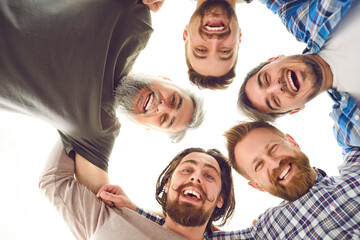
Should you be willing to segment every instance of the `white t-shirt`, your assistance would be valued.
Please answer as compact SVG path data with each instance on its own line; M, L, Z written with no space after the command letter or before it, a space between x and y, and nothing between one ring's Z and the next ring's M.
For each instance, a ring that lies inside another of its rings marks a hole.
M318 53L329 65L333 74L333 88L341 92L347 92L355 101L360 106L360 6L359 1L354 1L350 9L333 31L332 34Z

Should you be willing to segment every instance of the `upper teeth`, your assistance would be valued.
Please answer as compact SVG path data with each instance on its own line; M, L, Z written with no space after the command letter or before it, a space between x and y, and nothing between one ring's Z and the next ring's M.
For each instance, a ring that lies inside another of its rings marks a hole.
M148 111L151 107L152 103L154 99L154 95L152 94L151 94L149 99L145 107L145 111Z
M298 90L294 84L294 83L291 76L291 71L288 72L288 77L291 88L295 91L297 91Z
M291 168L290 164L281 174L279 177L279 179L283 180L288 174Z
M205 28L206 30L213 31L220 31L224 29L224 26L217 27L213 27L206 25Z
M200 196L197 192L190 190L185 190L184 193L185 196L191 194L198 198L200 201Z

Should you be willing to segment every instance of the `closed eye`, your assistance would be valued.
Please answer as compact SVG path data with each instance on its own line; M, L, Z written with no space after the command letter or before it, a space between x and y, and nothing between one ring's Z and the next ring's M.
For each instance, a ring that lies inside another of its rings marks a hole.
M256 163L255 168L255 172L261 170L262 165L263 167L263 163L264 162L260 161Z
M278 107L280 107L280 102L278 98L274 96L273 97L273 103Z
M271 156L273 155L278 148L278 144L275 144L271 145L268 149L268 155Z
M164 125L168 118L168 115L166 114L164 114L161 119L161 126Z

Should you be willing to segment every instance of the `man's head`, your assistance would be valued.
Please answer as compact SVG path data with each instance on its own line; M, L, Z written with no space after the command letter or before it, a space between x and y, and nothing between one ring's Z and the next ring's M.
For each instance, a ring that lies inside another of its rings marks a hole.
M206 0L196 10L192 16L188 25L184 28L183 38L185 42L185 53L190 81L201 88L220 89L226 88L232 81L235 76L235 68L237 60L239 46L241 38L241 31L239 27L238 22L234 8L225 0Z
M222 220L221 225L225 224L234 211L235 203L231 169L226 157L217 150L213 149L206 151L200 148L189 148L179 153L169 164L160 175L157 182L156 191L156 198L162 207L165 214L180 225L190 227L206 225L208 231L213 221Z
M264 62L250 71L244 80L239 92L238 101L238 109L253 120L272 121L281 116L287 113L294 113L304 108L304 104L312 99L320 93L328 88L330 78L328 76L329 69L325 67L321 58L316 55L295 55L291 56L280 56L270 61Z
M312 187L315 180L316 174L315 170L311 168L307 156L301 152L299 146L290 135L286 135L273 126L265 122L250 122L237 125L224 133L227 140L227 147L229 154L229 160L235 170L248 180L250 185L262 191L266 191L273 195L289 201L293 201L299 198L306 193Z
M116 88L115 97L115 105L132 119L150 128L169 133L171 138L176 142L182 139L187 129L197 127L202 123L204 116L204 112L202 106L202 100L189 91L180 88L167 79L143 74L132 74L125 77L121 80L121 84Z

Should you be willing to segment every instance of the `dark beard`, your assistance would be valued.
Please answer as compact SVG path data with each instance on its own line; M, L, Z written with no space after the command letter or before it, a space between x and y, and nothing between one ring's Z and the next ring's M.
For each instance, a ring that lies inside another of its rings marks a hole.
M169 201L166 206L166 214L173 220L177 223L183 226L190 227L201 226L207 223L213 211L213 209L209 209L206 213L203 208L194 208L193 204L187 203L181 203L177 200L173 200L175 201Z
M307 157L304 153L300 152L294 157L288 157L284 159L280 162L279 167L273 170L271 177L271 181L273 188L268 192L273 195L284 199L290 201L296 200L308 192L313 185L313 181L310 174L312 169L310 166L309 161ZM286 186L278 182L277 179L281 170L284 166L289 164L290 162L292 168L297 167L298 171L297 175L292 176L291 182L289 182Z
M177 223L183 226L190 227L201 226L207 223L215 208L204 211L203 207L199 208L194 207L194 205L190 203L179 203L179 197L183 189L188 186L195 186L193 183L188 183L182 185L175 189L173 189L177 194L177 198L174 200L168 200L166 204L166 214L173 220ZM203 199L203 203L206 201L214 202L214 199L209 199L207 195L200 186L196 186L200 191Z
M321 70L320 66L315 60L310 57L306 55L302 55L303 62L308 66L310 67L311 71L309 74L311 74L314 78L314 80L312 86L313 90L309 96L308 95L307 101L309 101L315 97L319 92L323 81L323 74Z

